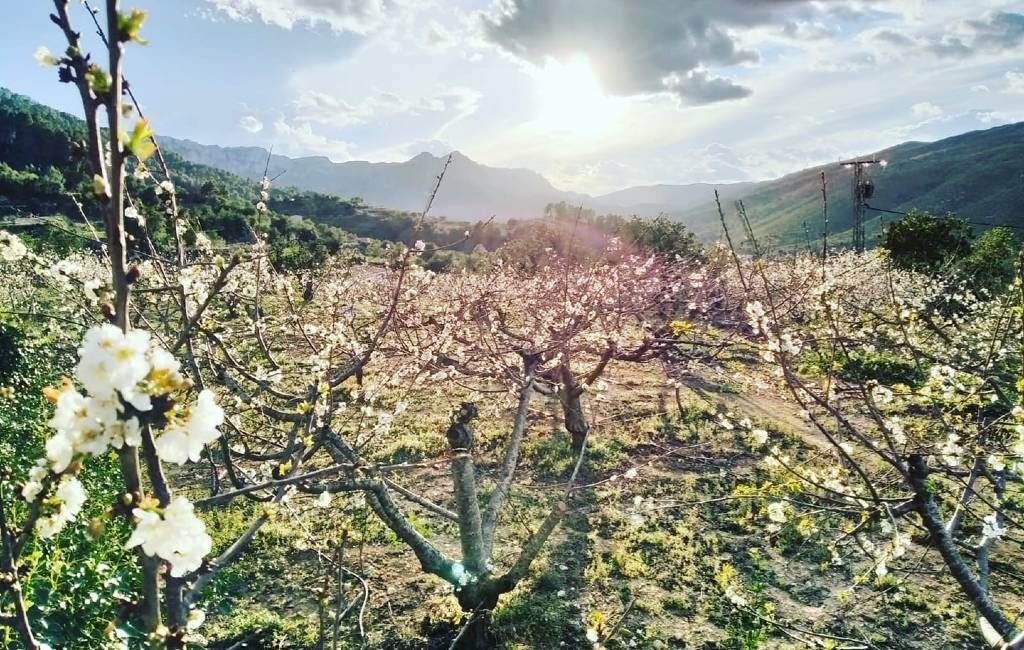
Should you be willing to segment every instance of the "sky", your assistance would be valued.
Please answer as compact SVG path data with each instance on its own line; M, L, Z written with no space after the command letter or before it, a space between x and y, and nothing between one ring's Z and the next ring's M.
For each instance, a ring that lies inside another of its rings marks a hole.
M157 132L209 144L261 146L289 156L320 155L335 160L401 161L425 151L440 155L454 149L485 165L535 169L561 189L599 194L634 185L760 180L911 140L929 140L1024 119L1024 0L140 0L122 3L151 12L142 32L150 44L130 47L124 70ZM32 60L39 45L61 52L61 35L47 17L51 4L45 0L8 0L0 29L0 85L52 106L75 113L76 92ZM95 42L85 9L71 2L79 30Z

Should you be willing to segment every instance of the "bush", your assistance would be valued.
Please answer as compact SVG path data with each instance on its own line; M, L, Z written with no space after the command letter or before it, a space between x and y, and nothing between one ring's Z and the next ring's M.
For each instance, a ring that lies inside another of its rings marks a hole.
M912 210L907 215L887 227L882 238L881 247L887 250L894 265L900 268L930 273L934 273L944 269L970 253L972 234L968 221L951 213L938 217L926 212Z
M1012 281L1018 256L1021 250L1021 243L1009 227L996 227L982 233L973 243L970 254L963 262L962 271L976 286L993 291L1001 290Z
M653 219L642 219L634 216L630 221L626 222L620 230L622 236L639 247L656 253L672 256L677 255L685 259L695 259L700 257L702 249L695 235L681 223L673 221L665 217L660 217Z

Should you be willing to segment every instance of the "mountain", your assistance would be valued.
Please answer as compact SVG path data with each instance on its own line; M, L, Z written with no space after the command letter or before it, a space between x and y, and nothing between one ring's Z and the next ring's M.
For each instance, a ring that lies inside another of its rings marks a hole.
M951 211L972 221L978 230L990 225L1024 225L1024 122L961 134L930 143L908 142L875 153L876 158L887 160L887 167L873 166L870 176L875 186L875 195L867 202L870 206L902 213L914 208L940 214ZM823 215L821 195L821 172L825 171L830 234L839 235L838 240L849 240L853 221L852 171L834 163L797 172L756 186L750 191L740 195L756 235L774 237L781 246L803 243L807 233L813 239L819 238L823 230ZM673 215L705 239L717 238L721 230L716 206L709 201ZM869 245L884 223L899 217L895 214L868 210L866 216ZM733 213L732 206L723 203L728 215Z
M323 157L290 158L278 155L270 156L269 173L271 177L284 172L279 184L346 197L358 196L366 203L399 210L422 211L437 177L444 165L444 158L422 153L405 162L379 163L356 161L337 163ZM475 162L456 151L435 199L431 214L470 220L485 219L493 215L501 220L539 217L547 203L561 201L586 204L590 197L557 189L534 171L489 167ZM222 147L163 137L161 143L187 160L223 169L254 180L260 179L267 167L267 150L255 147Z
M643 216L655 216L662 214L673 216L705 204L713 197L717 188L722 201L730 201L745 195L755 190L760 184L755 182L738 182L721 184L698 183L679 185L664 184L632 187L596 197L592 201L592 208L601 211L616 211L626 214L637 214Z
M269 211L261 213L256 210L256 188L253 182L217 167L190 162L171 151L165 151L183 216L208 234L230 243L249 240L253 228L266 235L272 261L288 268L305 268L315 265L342 246L360 246L369 242L355 242L355 236L383 240L409 239L413 234L427 241L452 241L454 232L462 233L465 224L440 223L431 219L421 225L415 216L378 209L328 195L282 187L273 188L267 201ZM76 222L79 214L101 220L102 207L94 198L91 177L79 144L85 138L85 123L77 117L51 108L0 87L0 220L5 228L18 228L48 239L51 232L46 225L65 216ZM153 184L129 176L126 180L135 207L145 218L148 232L159 251L171 245L162 199L154 193ZM137 235L136 226L129 222L128 230Z
M652 217L662 214L683 223L704 240L716 239L722 231L713 195L717 186L726 214L733 217L735 201L742 200L757 236L773 238L779 245L790 246L819 238L824 230L820 173L825 172L829 209L829 237L838 242L849 240L853 221L852 172L835 163L802 170L775 180L756 183L655 185L632 187L596 197L559 190L534 171L483 166L457 152L436 198L432 214L472 220L494 216L499 219L539 217L548 203L563 201L604 213ZM874 166L869 173L877 189L869 204L899 213L914 208L940 213L952 210L983 227L988 224L1019 224L1024 210L1024 122L964 134L929 143L907 142L873 154L889 163L887 167ZM403 210L420 211L445 159L424 153L402 163L334 162L322 157L296 158L271 156L270 173L287 172L278 183L343 196L358 196L368 203ZM188 160L225 169L254 180L262 176L268 153L260 148L218 147L164 138L168 146ZM867 212L869 243L884 223L898 216L888 212Z
M534 171L485 166L455 152L431 214L473 221L493 215L500 219L541 217L547 204L562 201L603 213L651 217L663 214L686 225L704 240L716 239L722 231L712 193L718 188L726 214L732 218L734 201L742 200L756 234L790 247L821 236L823 226L820 175L825 172L829 211L829 237L834 241L848 240L852 223L851 171L835 163L802 170L772 181L715 185L703 183L632 187L598 197L559 190ZM873 154L888 161L888 167L876 166L870 171L876 190L869 204L898 213L914 208L940 213L953 211L982 227L991 224L1024 225L1024 122L967 133L934 142L907 142ZM388 210L421 211L445 159L424 153L402 163L333 162L324 157L270 157L269 175L280 175L270 207L281 214L306 216L365 237L399 239L415 218ZM81 186L88 177L71 144L81 138L82 121L0 88L0 208L72 213L65 190L88 194ZM251 203L252 181L261 178L266 167L268 152L262 148L203 145L160 135L189 203L227 213L229 205L214 195ZM895 214L869 211L868 240ZM358 196L363 202L346 200Z
M646 216L673 215L698 206L712 196L715 186L704 183L634 187L597 197L557 189L541 175L530 170L490 167L478 163L456 151L432 207L432 214L459 219L478 220L494 216L499 220L536 218L542 215L547 204L563 201L605 213ZM292 158L271 154L268 167L268 151L258 147L223 147L161 137L163 145L189 161L223 169L253 180L261 178L266 168L271 176L284 172L279 184L346 197L358 196L366 203L398 210L421 211L438 174L443 167L445 158L422 153L405 162L379 163L356 161L337 163L323 157ZM718 185L725 201L756 188L755 182Z

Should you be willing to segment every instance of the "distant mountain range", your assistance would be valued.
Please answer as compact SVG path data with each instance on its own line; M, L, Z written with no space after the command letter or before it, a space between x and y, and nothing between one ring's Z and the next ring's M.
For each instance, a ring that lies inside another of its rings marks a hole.
M604 213L635 214L651 217L661 213L671 214L698 207L712 196L715 186L705 183L635 187L597 197L557 189L541 175L531 170L490 167L477 163L459 152L455 152L433 205L432 214L458 219L477 220L493 216L499 220L536 218L542 215L547 204L562 201ZM447 157L422 153L407 161L396 163L374 163L359 161L336 163L324 157L291 158L278 155L270 155L269 174L273 176L283 172L279 184L346 197L358 196L367 203L400 210L419 211L424 208L429 192ZM161 144L189 161L226 170L257 181L268 167L268 150L257 147L221 147L161 136ZM755 189L757 183L737 183L719 185L719 191L729 200Z
M422 153L407 161L395 163L374 163L359 161L336 163L325 157L291 158L274 154L270 158L269 175L283 174L277 184L347 197L359 196L366 203L399 210L422 211L445 158ZM573 203L588 203L590 196L557 190L538 173L528 170L489 167L476 162L455 151L430 213L456 219L479 220L494 216L503 221L512 218L532 218L541 216L546 204L563 200ZM267 166L268 150L256 147L225 147L198 144L192 141L161 137L161 144L190 161L223 169L253 180L261 178Z
M834 163L799 171L776 180L753 183L656 185L632 187L601 196L559 190L538 173L529 170L488 167L455 152L431 213L469 221L493 216L501 220L539 217L548 203L563 201L605 213L652 217L661 214L685 223L703 239L715 239L722 230L712 194L717 187L727 214L732 215L734 202L742 199L757 234L774 237L780 244L797 244L809 236L817 240L824 228L820 176L824 170L829 201L829 233L841 241L852 226L851 172ZM1024 122L959 135L930 143L907 142L873 154L888 161L888 167L875 166L871 172L877 191L869 204L898 213L915 207L936 212L953 211L979 224L1024 224ZM444 158L423 153L401 163L333 162L324 157L290 158L274 154L270 159L270 174L285 173L277 183L346 197L359 196L367 203L400 210L421 211L434 180L443 166ZM254 180L261 177L267 164L267 150L256 147L222 147L163 137L164 146L193 162L220 168ZM891 213L869 211L868 233L876 231Z
M535 171L484 166L456 152L430 214L463 220L528 218L541 217L547 204L562 201L598 212L651 217L663 214L686 225L704 240L715 240L722 232L713 196L717 187L727 216L734 220L734 202L743 201L756 234L789 246L819 238L824 228L821 173L825 174L828 202L829 233L831 241L848 241L852 222L851 172L834 163L799 171L775 180L756 183L659 185L632 187L598 197L557 189ZM886 211L869 211L868 238L900 213L915 208L940 213L951 211L969 219L978 228L1006 223L1024 229L1024 122L959 135L930 143L907 142L873 154L889 162L886 167L876 166L871 171L876 190L869 204ZM275 155L270 157L270 175L283 174L274 185L344 197L360 196L367 205L394 210L421 211L445 159L424 153L400 163L333 162L324 157L291 158ZM80 137L81 121L0 88L0 161L13 166L8 182L29 178L17 170L40 171L77 164L68 144ZM216 179L244 195L248 180L260 179L267 165L267 151L257 147L220 147L160 136L164 147L185 160L174 163L195 179ZM355 208L351 202L336 202L361 215L374 212ZM13 191L0 183L0 201ZM311 214L311 219L322 220L333 215Z

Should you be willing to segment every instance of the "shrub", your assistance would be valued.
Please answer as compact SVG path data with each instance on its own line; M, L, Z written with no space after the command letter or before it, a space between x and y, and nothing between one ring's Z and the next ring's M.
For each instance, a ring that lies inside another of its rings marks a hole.
M1002 290L1012 279L1015 272L1015 264L1021 249L1021 243L1009 227L996 227L982 233L973 243L970 254L963 262L962 269L965 275L971 279L976 286L993 291Z
M887 227L882 238L881 247L888 251L894 265L899 268L934 273L970 253L972 233L967 221L951 213L938 217L930 213L911 210L907 215Z

